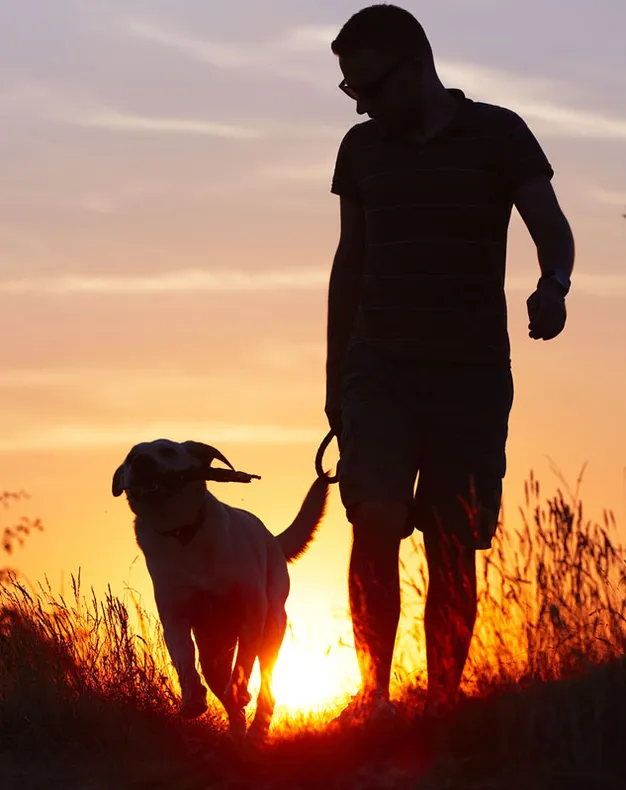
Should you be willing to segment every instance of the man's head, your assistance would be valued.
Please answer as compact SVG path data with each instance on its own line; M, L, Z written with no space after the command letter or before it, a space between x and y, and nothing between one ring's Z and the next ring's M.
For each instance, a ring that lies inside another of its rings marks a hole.
M421 113L423 98L432 79L436 77L432 49L423 28L414 16L404 9L388 4L380 4L367 7L356 13L346 22L331 46L333 53L338 56L344 79L340 87L357 102L357 112L391 123L399 122L404 118Z

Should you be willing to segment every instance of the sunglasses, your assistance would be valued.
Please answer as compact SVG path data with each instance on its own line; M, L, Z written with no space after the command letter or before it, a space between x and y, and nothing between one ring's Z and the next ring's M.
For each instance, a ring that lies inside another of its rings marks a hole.
M360 85L348 84L345 79L338 85L339 89L352 99L356 101L361 98L368 98L373 96L380 91L387 80L406 63L406 58L394 63L387 69L375 80Z

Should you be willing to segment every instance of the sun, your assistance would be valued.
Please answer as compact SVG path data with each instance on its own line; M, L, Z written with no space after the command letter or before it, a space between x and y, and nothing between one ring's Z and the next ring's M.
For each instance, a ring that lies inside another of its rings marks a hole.
M325 714L331 715L340 702L359 688L359 674L353 650L336 638L334 642L316 638L295 637L292 632L288 632L283 643L275 669L272 685L277 707L275 712L279 718L314 715L324 718ZM250 681L250 690L255 696L259 683L258 664Z

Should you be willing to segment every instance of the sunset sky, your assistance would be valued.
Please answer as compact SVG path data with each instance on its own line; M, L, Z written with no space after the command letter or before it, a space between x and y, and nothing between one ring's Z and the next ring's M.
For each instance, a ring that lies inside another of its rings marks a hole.
M338 199L328 192L336 151L343 134L356 120L353 103L336 88L341 73L328 45L342 24L363 3L322 0L231 0L226 4L193 0L25 0L0 6L0 489L27 489L33 499L17 512L41 516L47 528L13 558L34 582L46 573L56 590L81 566L87 584L137 587L150 604L150 584L134 541L129 507L110 493L111 474L134 442L163 436L217 444L236 467L263 477L249 486L214 488L219 497L257 512L274 532L288 525L312 479L314 451L325 432L323 372L327 282L338 233ZM610 508L626 524L626 267L626 104L625 5L622 0L525 0L428 0L404 4L425 24L443 81L475 99L506 105L521 114L538 136L556 171L554 184L577 238L577 259L566 333L549 344L528 340L525 301L539 276L534 247L516 215L511 230L507 288L516 394L510 425L505 507L513 520L528 469L534 468L548 494L557 486L548 457L572 483L588 461L582 492L590 517ZM317 543L294 569L290 614L302 639L345 607L349 529L334 489L332 505Z

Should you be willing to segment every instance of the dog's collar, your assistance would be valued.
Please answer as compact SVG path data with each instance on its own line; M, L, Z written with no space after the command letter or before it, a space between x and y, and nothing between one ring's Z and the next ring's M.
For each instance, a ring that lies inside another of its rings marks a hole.
M201 528L203 522L206 509L206 500L204 500L194 521L188 524L182 525L170 530L161 532L160 534L172 537L179 541L182 546L189 544Z

